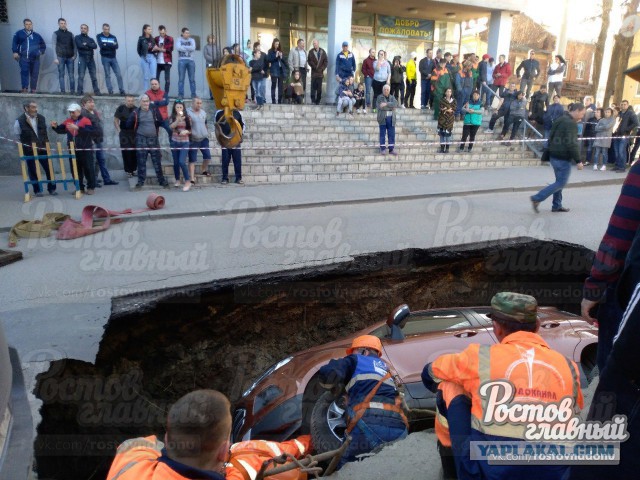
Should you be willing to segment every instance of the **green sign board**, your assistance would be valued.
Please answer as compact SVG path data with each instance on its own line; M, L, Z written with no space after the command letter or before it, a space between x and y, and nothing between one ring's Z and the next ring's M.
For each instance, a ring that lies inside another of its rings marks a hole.
M377 34L383 36L401 37L432 41L435 23L433 20L429 20L387 16L377 15Z

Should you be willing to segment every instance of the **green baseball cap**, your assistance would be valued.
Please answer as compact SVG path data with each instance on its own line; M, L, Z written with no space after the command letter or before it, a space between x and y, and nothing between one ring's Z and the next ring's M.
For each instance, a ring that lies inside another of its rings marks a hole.
M537 320L537 302L535 298L528 295L511 292L500 292L493 296L491 303L491 312L488 316L493 319L510 321L522 324L535 323Z

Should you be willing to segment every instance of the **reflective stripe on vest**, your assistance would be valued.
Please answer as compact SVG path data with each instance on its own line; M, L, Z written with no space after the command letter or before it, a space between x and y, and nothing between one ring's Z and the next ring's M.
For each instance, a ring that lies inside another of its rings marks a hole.
M144 438L138 438L136 439L131 439L124 442L118 447L116 455L122 455L127 451L139 447L146 447L154 450L161 454L161 451L164 447L164 443L156 439L154 443ZM116 480L126 473L129 470L141 462L157 462L157 457L152 459L148 459L134 460L128 463L117 472L114 477L109 477L109 480Z
M354 375L345 388L347 392L353 387L356 382L361 381L372 380L377 382L381 380L383 376L378 374L372 373L365 374ZM383 381L383 384L387 385L395 389L395 384L391 378Z
M301 455L304 455L306 452L305 446L299 441L296 439L294 439L294 441Z
M237 459L238 464L243 468L251 480L255 480L256 477L258 472L247 462L246 461L241 459Z

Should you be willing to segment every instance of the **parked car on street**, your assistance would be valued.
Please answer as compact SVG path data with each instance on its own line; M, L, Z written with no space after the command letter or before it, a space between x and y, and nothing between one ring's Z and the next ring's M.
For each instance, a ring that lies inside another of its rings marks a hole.
M284 358L268 369L245 391L234 412L233 437L234 442L256 438L282 441L302 433L313 433L315 438L324 436L328 448L335 446L343 437L346 424L340 398L334 400L319 384L317 371L331 359L345 356L345 351L355 337L368 333L380 338L383 346L383 359L388 363L397 382L401 385L411 430L423 428L425 421L433 418L436 396L424 387L421 380L421 373L424 366L442 354L460 352L473 342L488 345L497 343L491 321L487 316L491 307L473 307L438 309L411 312L406 304L394 309L386 321L379 322L366 329L354 333L342 339L308 349ZM539 307L538 315L541 326L539 333L551 347L573 360L580 366L582 388L586 387L596 372L597 329L579 316L550 307Z

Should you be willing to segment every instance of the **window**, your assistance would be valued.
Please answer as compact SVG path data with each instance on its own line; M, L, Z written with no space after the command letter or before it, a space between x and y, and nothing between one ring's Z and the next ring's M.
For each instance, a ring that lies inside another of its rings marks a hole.
M7 4L6 0L0 0L0 23L9 23Z
M584 61L578 61L575 66L576 70L576 80L583 80L584 78L585 71L586 67Z
M466 328L470 327L470 323L460 312L454 311L440 311L422 315L418 314L412 314L407 321L402 331L407 336L455 329L462 328Z

